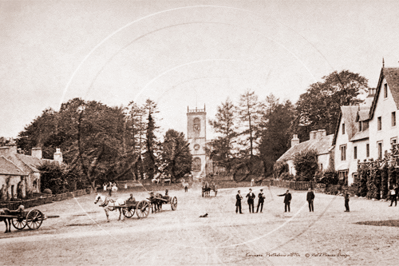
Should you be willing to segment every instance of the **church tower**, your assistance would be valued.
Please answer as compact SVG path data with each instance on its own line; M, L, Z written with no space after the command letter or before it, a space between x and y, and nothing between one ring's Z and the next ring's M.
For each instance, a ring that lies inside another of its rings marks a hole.
M190 110L187 106L187 138L190 145L190 151L193 156L192 170L192 174L194 178L204 178L206 174L205 170L206 160L205 143L206 145L206 117L205 104L203 109L199 109L195 108Z

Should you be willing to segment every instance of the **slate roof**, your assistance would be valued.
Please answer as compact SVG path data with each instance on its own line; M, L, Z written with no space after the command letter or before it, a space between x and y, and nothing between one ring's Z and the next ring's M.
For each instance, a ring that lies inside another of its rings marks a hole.
M372 119L380 92L381 88L381 84L385 76L385 78L388 84L388 88L390 89L392 95L397 108L398 110L399 108L399 68L384 68L384 66L381 70L379 80L376 89L376 93L374 98L372 104L369 115L369 118Z
M351 142L365 139L367 139L369 138L369 129L362 131L356 133L350 140Z
M3 156L0 156L0 174L7 175L12 175L23 176L28 175L25 173L17 166L11 161L7 159Z
M345 132L348 137L348 141L356 134L358 130L358 125L357 127L356 122L358 114L359 106L341 106L341 111L339 117L338 122L336 126L335 132L333 140L332 145L335 145L336 141L337 134L339 134L338 130L341 123L342 118L345 124Z
M31 156L22 154L13 154L7 157L7 158L15 163L17 162L14 160L18 160L24 164L30 171L38 173L41 172L36 168L40 165L43 164L44 161L47 161L47 159L40 159L36 157Z
M320 155L329 153L329 151L331 147L333 138L333 134L330 135L326 136L325 136L318 139L314 139L306 141L303 142L293 146L282 155L277 161L281 161L292 160L297 153L307 150L311 150L312 149L316 150L317 154Z

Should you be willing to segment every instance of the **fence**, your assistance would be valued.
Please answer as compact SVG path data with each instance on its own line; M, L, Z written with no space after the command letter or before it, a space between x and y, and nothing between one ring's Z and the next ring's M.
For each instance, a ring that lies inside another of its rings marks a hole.
M36 198L16 201L12 201L0 203L0 208L7 208L11 210L16 210L22 204L25 208L29 208L45 204L51 203L54 201L59 201L72 198L75 197L84 195L89 194L91 193L91 189L83 189L81 190L80 190L58 194L51 195L47 194L42 194L38 197Z

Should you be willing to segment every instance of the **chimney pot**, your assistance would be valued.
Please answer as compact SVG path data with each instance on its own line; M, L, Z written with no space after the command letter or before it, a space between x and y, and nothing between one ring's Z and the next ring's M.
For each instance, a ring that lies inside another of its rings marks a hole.
M291 147L296 145L299 144L299 139L297 134L293 134L293 137L291 141Z
M32 150L32 157L35 157L39 159L42 159L42 151L41 147L33 147Z

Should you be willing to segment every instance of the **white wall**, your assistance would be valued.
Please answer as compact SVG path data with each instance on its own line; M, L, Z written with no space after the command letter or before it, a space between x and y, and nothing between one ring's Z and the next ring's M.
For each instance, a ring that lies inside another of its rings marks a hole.
M373 118L369 123L369 128L370 152L371 158L376 159L378 158L378 151L377 142L382 141L382 155L386 151L390 152L391 146L390 142L392 137L398 137L399 129L398 124L399 120L397 109L390 90L388 85L388 96L386 99L384 96L384 84L386 84L386 80L384 79L381 84L381 88L379 93ZM393 127L391 125L391 113L396 111L396 121L397 125ZM378 117L382 117L382 130L377 130L378 122Z

